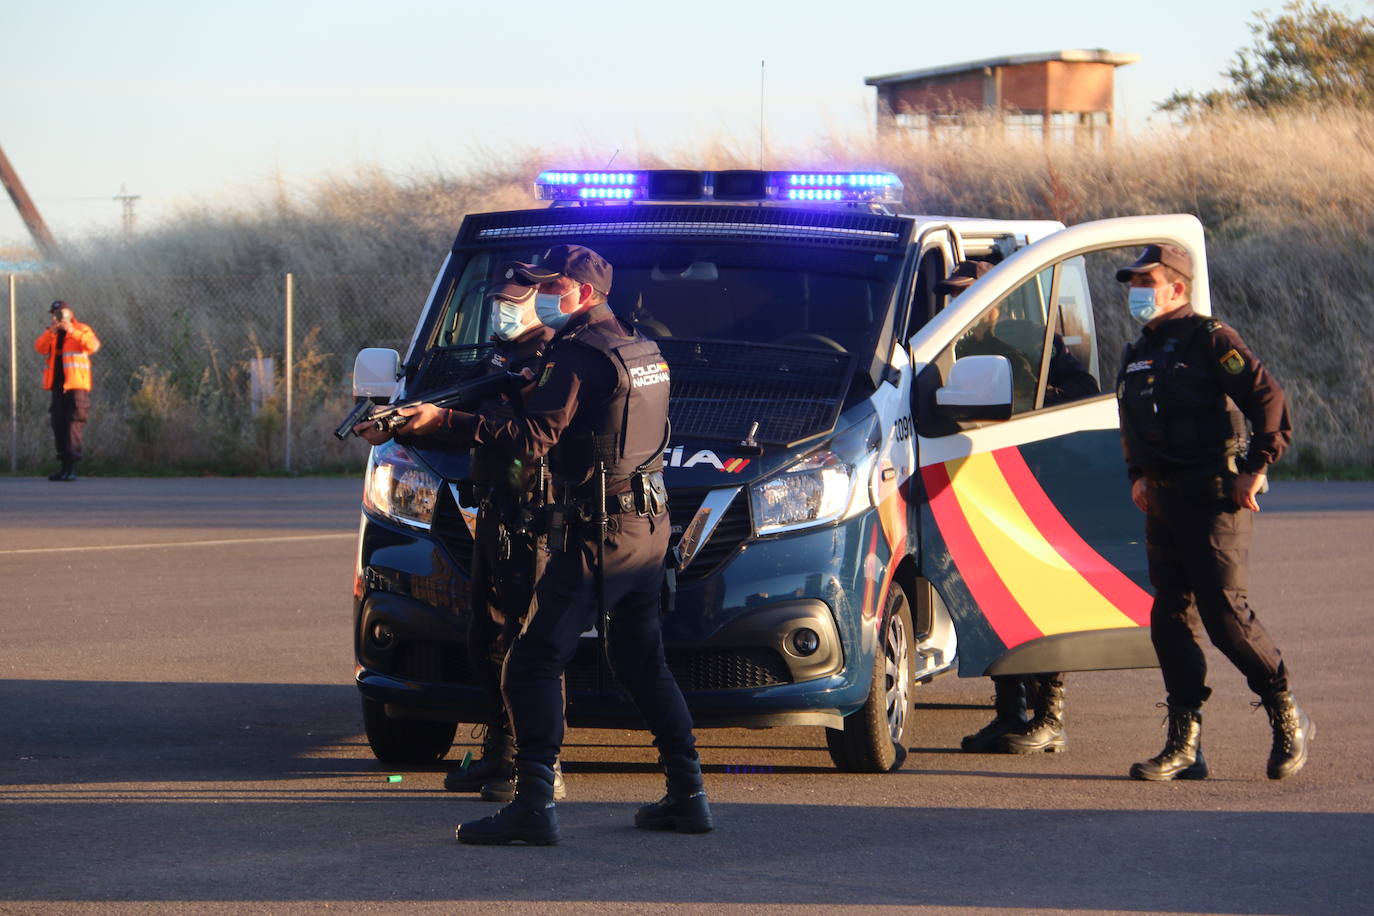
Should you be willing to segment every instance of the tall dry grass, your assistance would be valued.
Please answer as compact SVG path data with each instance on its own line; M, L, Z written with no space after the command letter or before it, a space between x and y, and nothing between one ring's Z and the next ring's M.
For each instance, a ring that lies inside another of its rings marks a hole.
M236 209L195 209L128 242L110 238L81 245L61 269L20 284L36 335L48 299L66 298L107 344L96 358L98 387L89 439L96 466L143 471L266 472L280 466L284 431L280 392L255 411L249 395L248 362L256 356L282 357L282 275L296 274L298 367L294 451L296 469L357 469L363 457L355 442L340 447L327 434L347 403L347 372L359 346L403 344L438 265L464 213L531 206L530 178L544 165L596 167L605 164L575 152L553 156L488 157L460 175L437 172L397 176L375 168L323 179L302 194L281 193ZM1292 400L1296 430L1293 466L1309 472L1374 462L1374 262L1374 112L1324 111L1262 116L1232 114L1118 140L1099 148L1007 139L989 122L932 143L897 134L829 137L802 156L771 151L769 163L893 170L906 183L906 212L1004 218L1053 218L1069 223L1139 213L1189 212L1207 225L1213 301L1219 315L1236 327L1281 379ZM757 151L747 142L717 137L617 166L723 168L755 166ZM51 447L36 381L22 395L26 427L21 456L28 467L39 464ZM1130 333L1122 302L1107 294L1097 301L1098 320L1113 338ZM21 331L25 370L36 380L38 361Z

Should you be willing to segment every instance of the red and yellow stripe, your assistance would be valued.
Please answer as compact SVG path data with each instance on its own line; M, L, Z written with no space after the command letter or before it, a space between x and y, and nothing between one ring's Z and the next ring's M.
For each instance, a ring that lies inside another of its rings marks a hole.
M1006 448L921 468L935 521L959 571L990 625L1008 648L1041 636L1061 633L1147 625L1152 597L1086 544L1049 499L1016 448Z

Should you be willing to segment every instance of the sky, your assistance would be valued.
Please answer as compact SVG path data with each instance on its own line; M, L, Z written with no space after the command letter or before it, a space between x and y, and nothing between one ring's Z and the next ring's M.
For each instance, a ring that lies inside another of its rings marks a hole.
M722 137L745 149L757 148L761 116L769 151L802 150L816 136L870 131L875 92L864 77L1007 55L1084 47L1139 54L1142 62L1117 69L1117 120L1133 132L1150 129L1154 105L1174 91L1216 88L1237 48L1249 45L1256 10L1277 10L1278 0L1131 0L984 0L980 3L863 0L819 6L768 0L699 0L678 4L521 0L517 3L417 0L258 0L205 4L165 0L0 0L5 43L0 55L0 144L58 240L119 231L121 189L134 196L138 226L149 227L187 207L222 206L306 190L322 178L375 167L397 176L461 172L512 152L577 150L588 160L633 167L638 151L663 152ZM7 197L0 197L0 249L29 245L28 233ZM777 160L769 167L806 166Z

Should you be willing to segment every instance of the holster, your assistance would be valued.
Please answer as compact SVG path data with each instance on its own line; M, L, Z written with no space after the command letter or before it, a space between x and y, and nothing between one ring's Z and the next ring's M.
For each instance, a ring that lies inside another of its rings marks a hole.
M656 517L667 511L668 505L667 493L661 470L651 472L636 472L630 476L630 491L631 501L628 509L622 509L622 511L631 511L640 516Z

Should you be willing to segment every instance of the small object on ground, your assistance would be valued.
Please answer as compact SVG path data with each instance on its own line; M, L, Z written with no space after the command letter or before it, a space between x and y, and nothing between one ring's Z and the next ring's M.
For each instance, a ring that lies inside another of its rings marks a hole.
M400 783L403 779L403 775L388 775L385 780L389 783Z

